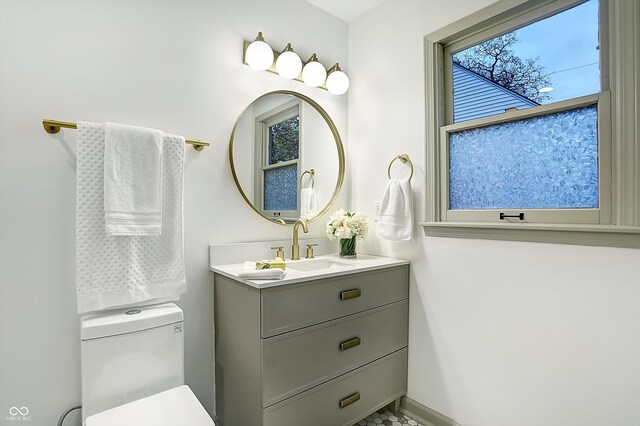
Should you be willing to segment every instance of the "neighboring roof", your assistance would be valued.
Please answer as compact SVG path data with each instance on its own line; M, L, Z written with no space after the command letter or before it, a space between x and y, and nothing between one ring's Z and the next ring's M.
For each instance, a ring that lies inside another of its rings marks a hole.
M454 123L504 113L505 109L515 107L519 109L529 108L540 104L500 85L456 63L453 63L454 116Z

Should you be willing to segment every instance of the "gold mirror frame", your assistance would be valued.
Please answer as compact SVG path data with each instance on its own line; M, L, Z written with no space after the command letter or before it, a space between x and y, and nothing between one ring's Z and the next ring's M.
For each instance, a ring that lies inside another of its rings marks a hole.
M233 157L233 149L235 132L238 125L245 112L258 100L270 95L278 94L291 95L308 103L321 115L329 127L334 138L338 154L338 177L334 191L329 201L326 205L314 218L307 220L308 223L325 214L331 207L337 198L343 184L345 169L345 158L343 144L337 128L328 113L316 102L312 99L300 93L287 90L279 90L266 93L253 100L240 114L234 125L230 138L229 151L229 160L232 173L235 184L246 203L260 216L271 223L286 226L292 226L293 224L282 223L276 219L269 218L259 211L248 198L243 190L238 178L234 164Z

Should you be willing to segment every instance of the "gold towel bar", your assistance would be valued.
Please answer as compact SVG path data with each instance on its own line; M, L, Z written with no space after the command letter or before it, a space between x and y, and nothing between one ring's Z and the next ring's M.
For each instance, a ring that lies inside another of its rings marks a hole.
M312 182L311 188L314 188L315 182L314 175L315 177L315 170L313 169L308 170L304 171L300 177L300 184L302 184L302 178L307 174L309 174L311 179L311 184Z
M51 134L55 134L59 132L61 128L66 128L77 129L77 123L60 121L56 120L47 119L43 119L42 123L44 128L46 132ZM185 143L193 145L193 148L197 151L202 151L205 146L210 146L210 143L202 141L196 140L185 140Z
M394 158L390 163L388 167L388 178L391 179L391 169L392 165L396 160L400 160L403 164L408 162L411 168L411 172L409 178L410 181L412 177L414 170L413 165L407 154L402 154L395 157Z

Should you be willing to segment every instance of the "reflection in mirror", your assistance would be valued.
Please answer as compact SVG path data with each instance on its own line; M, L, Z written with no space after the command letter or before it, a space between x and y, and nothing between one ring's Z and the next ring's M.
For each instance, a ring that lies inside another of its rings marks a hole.
M230 144L230 159L235 181L242 195L255 211L275 223L292 224L299 218L311 220L328 209L338 193L342 183L344 171L344 157L342 144L334 124L324 110L312 100L294 92L283 91L268 93L255 100L239 117L233 131Z

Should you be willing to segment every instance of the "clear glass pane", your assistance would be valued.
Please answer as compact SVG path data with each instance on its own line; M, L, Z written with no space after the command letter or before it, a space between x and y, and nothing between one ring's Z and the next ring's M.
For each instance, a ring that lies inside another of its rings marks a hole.
M504 208L522 209L559 208L598 208L598 142L596 105L573 110L550 114L533 118L453 133L450 134L450 209L481 209Z
M503 113L508 108L523 109L600 92L598 20L598 0L590 0L573 8L471 47L452 55L454 123Z
M298 159L299 153L299 115L296 116L269 127L269 160L268 164L274 164L281 162Z
M297 210L297 164L286 166L272 169L264 170L264 210L285 211L293 211Z

